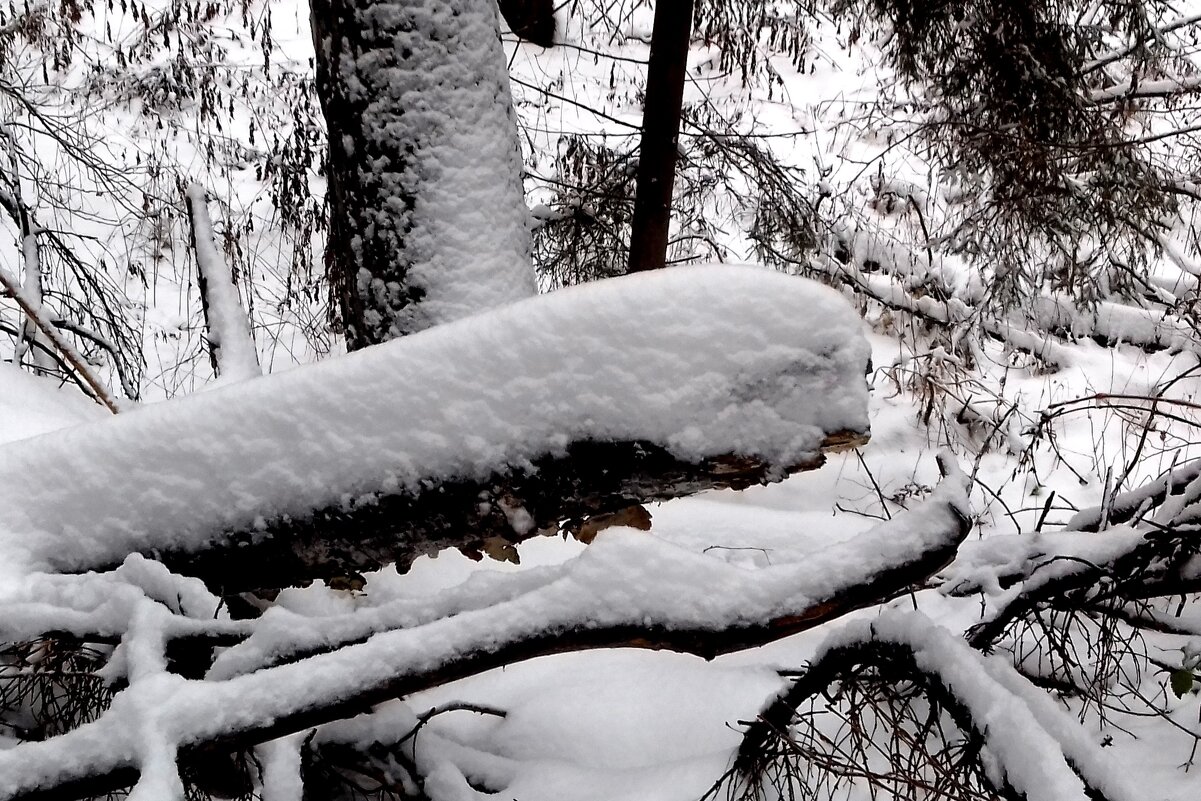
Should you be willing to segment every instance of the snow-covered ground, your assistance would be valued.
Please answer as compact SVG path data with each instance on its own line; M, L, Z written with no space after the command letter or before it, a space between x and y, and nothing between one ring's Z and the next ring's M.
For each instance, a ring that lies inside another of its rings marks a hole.
M1052 342L1054 370L1042 369L1010 348L1026 331L981 340L972 369L941 347L926 347L900 315L861 302L872 357L867 403L873 439L859 451L832 456L824 467L772 486L698 496L653 506L650 532L602 531L598 559L620 543L648 537L647 560L668 554L720 567L802 576L806 565L928 496L939 479L934 455L949 446L968 475L975 526L963 558L982 560L987 539L1056 528L1115 489L1129 489L1196 455L1197 346L1195 332L1153 310L1103 307L1061 325L1082 335ZM460 701L505 710L505 718L462 710L437 716L426 729L446 753L464 745L454 769L487 777L513 799L698 799L728 767L741 728L784 683L776 671L801 668L840 623L717 659L628 649L544 656L424 692L354 725L409 728L413 713ZM264 85L238 97L237 113L226 119L228 152L214 162L199 144L218 122L181 88L195 77L174 75L166 55L143 63L141 78L166 75L160 107L114 100L103 122L104 135L130 170L150 156L215 194L214 216L238 244L242 299L251 309L263 371L281 372L339 349L325 327L316 279L295 270L277 233L279 212L264 198L264 141L283 104L301 106L287 88L295 75L306 76L311 50L304 4L273 5L271 15L270 66L239 25L216 26L214 59ZM53 537L93 515L122 528L125 508L141 492L175 501L195 488L171 486L173 400L114 421L75 390L0 364L0 442L30 441L0 450L0 523L47 531L34 566L59 558ZM866 212L880 188L861 175L868 160L893 182L930 183L925 166L908 154L871 161L893 150L889 132L843 124L886 77L867 43L847 47L844 33L827 29L815 44L807 73L781 66L784 85L747 94L735 81L717 74L709 49L697 47L689 98L747 104L763 135L806 129L805 136L781 136L776 147L843 193L838 202L861 213L855 235L899 273L937 273L970 297L979 279L968 265L948 255L918 260L880 235L898 223ZM147 178L144 213L109 228L81 213L81 233L95 234L120 274L152 276L146 289L126 279L149 358L142 393L155 400L209 384L199 308L183 246L182 193ZM458 588L465 596L496 591L502 576L526 572L531 585L588 551L576 540L540 537L520 545L521 564L471 561L455 551L419 560L407 574L374 573L361 594L315 586L285 590L277 601L280 620L329 619L328 629ZM1172 720L1082 713L1083 732L1150 800L1196 798L1196 767L1186 771L1199 721L1197 695L1174 698L1163 672L1147 674L1142 688L1168 706ZM602 62L577 49L520 47L513 60L515 75L637 125L638 106L630 85L638 64ZM632 384L653 383L667 399L714 358L771 359L765 331L726 330L720 343L704 342L715 326L680 331L668 325L661 333L682 347L679 363L652 342L634 341ZM593 132L607 123L568 101L540 100L518 83L518 110L530 120L534 159L553 152L559 131ZM270 412L252 381L179 402L179 407L211 409L209 438ZM917 605L928 618L956 635L981 617L980 597L950 598L931 588L892 602L890 613ZM800 298L714 298L793 332L813 322ZM349 384L390 357L366 355L263 380L306 390L319 374ZM549 357L518 334L516 346L459 367L502 379ZM616 55L644 58L650 11L641 8L610 42ZM125 564L123 581L204 602L137 561ZM146 437L156 460L115 469L103 455L122 441ZM156 676L151 619L124 656L134 674ZM326 486L350 468L314 456L298 492ZM532 387L520 403L552 407L576 390L567 383ZM127 44L137 34L128 14L97 8L95 20ZM114 604L96 614L122 615L138 608L137 600L101 581L90 590ZM414 345L431 343L422 365L458 359L435 330ZM139 502L127 534L136 539L163 523ZM688 441L666 405L652 434ZM665 305L632 295L612 308L652 315ZM540 321L513 319L480 335L494 343L521 322L533 338ZM620 351L632 345L620 319L604 319L593 338L622 335ZM194 722L207 699L180 694L181 721ZM386 421L394 450L411 454L400 419ZM1161 350L1098 344L1091 336L1171 345ZM722 415L699 390L687 416ZM430 397L424 418L457 419L439 397ZM1181 284L1181 270L1169 260L1157 268L1166 287ZM146 687L142 702L166 703L176 686ZM354 654L321 675L332 684L354 669ZM110 483L95 471L116 469L127 488L106 498ZM543 334L572 325L566 300ZM599 395L587 423L619 411ZM728 249L745 254L746 234L731 225ZM58 474L54 487L28 486L22 477ZM1033 315L1053 319L1063 308L1050 297ZM155 713L132 706L121 713L166 725ZM303 239L321 236L292 220L289 237ZM127 751L154 754L153 744L125 739ZM440 454L449 432L437 429L428 454ZM853 627L882 613L874 608L847 617ZM495 442L479 442L481 466L494 456ZM246 399L246 418L236 419L229 398ZM122 204L101 208L104 221L123 217ZM245 647L219 664L232 676ZM295 435L296 420L285 420L277 439ZM75 426L61 438L34 440L34 436ZM234 503L223 495L206 499L227 512ZM108 44L98 43L98 64L113 56ZM190 467L205 475L220 465L197 462ZM824 397L824 411L838 413L842 404ZM92 501L80 501L80 484L91 485ZM949 570L962 576L976 563L964 562ZM333 726L323 737L354 736ZM570 24L564 37L585 42ZM1146 401L1162 391L1169 402ZM614 122L609 137L626 135Z

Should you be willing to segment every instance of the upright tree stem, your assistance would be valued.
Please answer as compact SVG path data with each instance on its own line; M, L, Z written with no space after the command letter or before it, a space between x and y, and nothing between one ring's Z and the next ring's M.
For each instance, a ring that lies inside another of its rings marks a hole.
M659 0L656 5L648 70L634 212L632 223L628 272L634 272L664 267L666 258L684 86L693 12L693 0Z

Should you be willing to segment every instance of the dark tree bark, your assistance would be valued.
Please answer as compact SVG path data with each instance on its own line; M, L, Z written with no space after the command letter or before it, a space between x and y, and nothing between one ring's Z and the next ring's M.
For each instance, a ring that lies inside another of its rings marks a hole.
M546 48L554 46L556 24L554 13L555 0L499 0L498 5L502 16L514 34L521 39Z
M521 182L521 158L493 0L447 0L434 4L402 0L312 0L312 27L317 60L317 88L329 129L328 192L331 208L326 260L335 301L344 325L349 350L359 349L535 293L529 254L529 229Z
M634 211L632 223L628 272L662 268L666 261L682 105L694 1L672 2L662 0L656 6L648 69Z
M443 481L431 476L426 491L418 495L377 493L348 506L314 509L307 515L268 520L255 530L214 532L214 541L202 551L155 550L154 555L175 572L200 578L217 593L275 589L318 580L338 580L392 564L403 573L416 558L454 547L473 557L512 558L514 543L557 530L560 520L581 522L588 516L616 511L636 503L665 500L711 489L741 488L778 481L792 473L818 468L825 457L794 465L775 465L736 455L693 464L672 457L662 446L647 442L603 443L584 441L568 446L565 456L537 459L529 472L501 471L484 481ZM827 439L827 449L840 449L864 443L866 436L852 432L832 432ZM515 512L527 520L526 525L514 527ZM94 564L91 568L102 569L116 565Z

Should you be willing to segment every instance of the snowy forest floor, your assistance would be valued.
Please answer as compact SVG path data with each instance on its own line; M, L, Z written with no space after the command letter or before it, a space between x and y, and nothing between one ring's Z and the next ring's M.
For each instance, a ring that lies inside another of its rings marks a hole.
M995 338L981 341L979 362L967 372L941 347L925 348L917 324L857 298L873 350L870 404L872 436L865 448L831 456L825 466L773 486L711 493L651 506L651 536L712 558L754 567L795 560L851 537L926 496L939 479L934 455L949 448L972 478L974 528L955 571L969 571L975 541L1054 528L1117 489L1129 490L1200 454L1196 410L1201 381L1196 347L1154 349L1081 337L1057 344L1058 370L1042 370ZM710 661L664 652L605 650L540 658L439 688L408 701L415 712L455 701L505 709L504 719L460 711L436 717L429 731L496 754L515 768L505 796L526 801L569 799L687 801L702 797L726 768L746 721L784 684L777 671L800 669L830 631L824 627L774 644ZM216 198L232 242L264 369L280 371L335 354L341 345L325 324L319 277L320 235L298 218L281 222L268 197L272 179L253 167L264 136L292 100L293 77L308 76L311 51L303 2L272 11L269 82L243 96L219 138L186 102L176 115L174 94L152 113L109 83L99 91L111 102L102 117L111 154L130 163L151 152L166 174L202 180ZM865 48L841 49L844 34L829 29L813 48L810 71L782 67L783 85L749 91L728 75L692 82L689 97L746 114L788 159L846 193L838 201L862 212L878 190L864 173L887 162L890 181L921 180L928 166L912 155L879 160L894 149L887 131L842 125L843 111L876 91L883 79ZM148 362L141 388L148 403L204 389L209 382L181 203L141 217L136 232L117 233L102 220L121 220L132 195L72 221L101 246L136 305ZM550 168L563 133L605 134L611 143L629 134L576 102L637 126L636 67L564 48L546 52L510 43L518 109L527 125L528 165L536 176ZM1199 764L1190 766L1201 713L1196 695L1174 698L1163 672L1146 675L1142 690L1171 709L1172 726L1156 717L1078 710L1087 729L1154 799L1181 801L1197 797ZM568 561L587 546L557 537L529 540L519 547L521 563L474 562L454 551L419 560L404 576L388 570L370 576L362 593L313 586L283 591L276 603L306 616L332 615L458 585L479 571L516 571ZM0 444L103 418L105 412L75 391L0 363ZM980 597L951 598L932 587L892 602L892 608L916 608L957 634L981 618ZM264 58L245 35L216 28L233 75ZM626 21L616 54L645 54L646 14ZM734 221L722 247L731 262L748 258L747 240ZM313 106L293 118L296 141L309 148ZM1171 420L1148 401L1169 385L1178 405ZM717 72L711 49L697 46L693 58L696 75ZM940 256L939 269L968 283L972 266ZM140 79L162 75L169 58L145 63ZM215 161L202 147L206 136L229 146ZM547 183L533 180L530 206L549 198ZM883 238L898 222L884 216L873 223ZM310 170L300 171L318 196L322 181ZM294 269L296 252L310 256L307 273ZM171 178L164 177L158 198L171 195ZM974 416L982 406L997 413L983 422ZM150 276L143 289L129 275ZM552 87L550 96L528 87Z

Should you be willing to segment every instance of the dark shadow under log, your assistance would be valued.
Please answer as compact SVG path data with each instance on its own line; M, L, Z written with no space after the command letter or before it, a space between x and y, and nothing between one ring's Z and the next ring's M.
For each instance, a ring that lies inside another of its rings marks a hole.
M554 0L498 0L500 13L511 30L518 38L548 49L554 45L556 28L556 22L554 14Z

